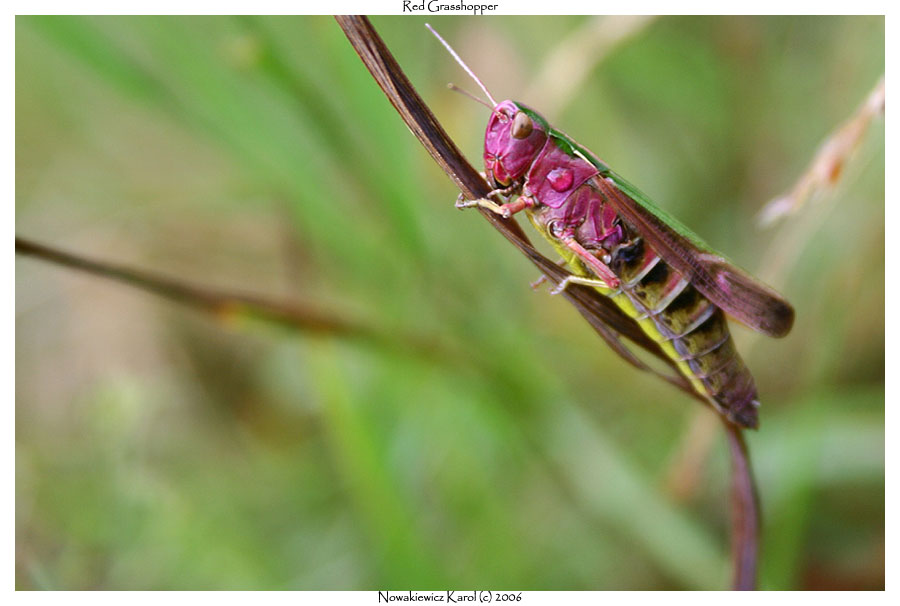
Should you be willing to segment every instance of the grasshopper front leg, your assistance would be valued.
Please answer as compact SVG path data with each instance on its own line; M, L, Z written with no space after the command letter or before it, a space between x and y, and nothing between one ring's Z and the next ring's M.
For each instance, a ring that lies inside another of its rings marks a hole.
M464 200L461 194L455 205L459 209L469 208L478 206L486 209L505 218L509 218L513 215L527 208L535 206L533 200L525 196L521 196L513 202L498 204L487 198L483 198L476 200ZM501 193L505 190L495 190L490 194Z
M513 215L529 207L534 206L534 201L521 195L516 201L498 204L490 198L505 197L518 191L520 186L515 183L507 187L495 189L488 193L485 197L475 200L467 200L461 193L455 202L455 207L459 209L463 209L475 207L481 207L486 209L505 218L509 218Z

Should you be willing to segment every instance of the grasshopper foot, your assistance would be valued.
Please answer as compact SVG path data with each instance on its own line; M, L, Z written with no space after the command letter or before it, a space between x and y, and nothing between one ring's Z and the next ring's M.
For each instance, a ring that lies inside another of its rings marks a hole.
M541 274L538 279L530 283L530 287L535 290L542 284L548 281L546 274ZM562 267L566 264L566 260L561 258L555 264Z
M465 209L475 207L481 207L490 211L507 219L524 208L534 204L530 202L522 201L511 203L504 202L508 196L518 190L520 186L514 183L506 187L494 189L482 198L474 200L469 200L465 198L463 194L459 195L455 203L455 207L459 209ZM487 178L485 173L480 173L483 178Z
M456 200L454 205L456 209L463 210L479 205L477 200L467 200L461 192Z
M542 274L539 278L532 282L530 284L531 289L536 291L543 283L548 281L547 276Z

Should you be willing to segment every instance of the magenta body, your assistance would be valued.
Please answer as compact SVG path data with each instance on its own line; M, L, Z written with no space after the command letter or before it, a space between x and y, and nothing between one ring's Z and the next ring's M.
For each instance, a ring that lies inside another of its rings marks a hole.
M532 112L533 131L523 139L513 137L511 131L515 115L521 110L515 102L507 100L497 105L489 120L485 136L484 155L486 173L497 187L506 187L514 183L521 184L523 195L531 207L540 210L540 220L557 235L572 234L584 247L610 249L622 241L624 233L620 225L616 224L617 214L587 182L599 173L598 169L586 160L564 150L565 142L551 133L546 122Z

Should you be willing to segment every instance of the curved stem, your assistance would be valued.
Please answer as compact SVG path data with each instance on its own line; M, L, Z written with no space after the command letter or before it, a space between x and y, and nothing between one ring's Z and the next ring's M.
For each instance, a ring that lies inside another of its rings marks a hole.
M757 567L759 550L760 510L757 490L750 463L747 447L740 428L726 421L725 425L732 465L732 548L733 572L732 589L737 590L756 590Z

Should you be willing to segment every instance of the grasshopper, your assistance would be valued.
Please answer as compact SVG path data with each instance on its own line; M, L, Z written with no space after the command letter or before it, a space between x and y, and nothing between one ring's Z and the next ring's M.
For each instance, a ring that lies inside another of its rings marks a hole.
M482 82L450 46L431 27L427 26L487 96L490 104L471 96L491 109L484 140L484 174L494 191L480 200L457 200L457 208L480 206L507 218L523 212L539 233L559 252L571 274L556 286L555 294L575 283L592 287L613 301L621 312L619 323L637 323L642 331L660 346L695 391L730 422L741 427L757 428L759 402L754 379L736 349L727 324L726 314L757 331L772 337L785 336L793 326L794 310L786 300L714 251L689 229L657 207L643 193L566 134L552 127L539 113L517 101L507 100L497 103ZM609 329L622 334L622 326L610 325Z

